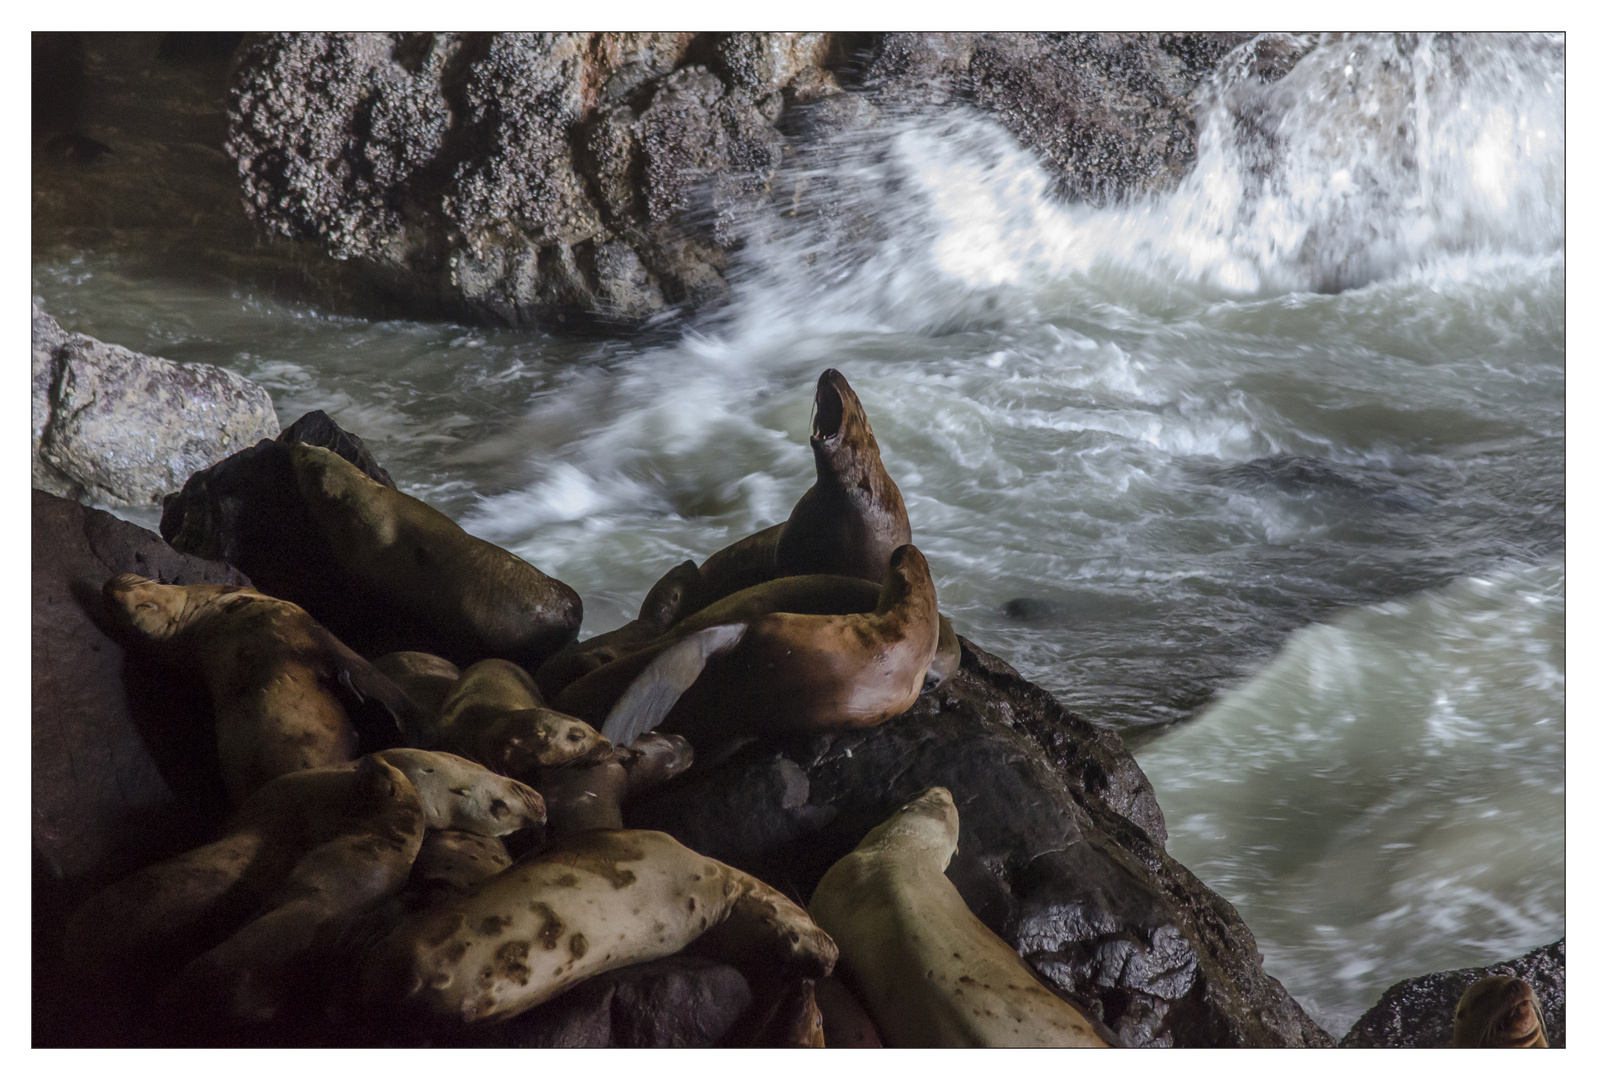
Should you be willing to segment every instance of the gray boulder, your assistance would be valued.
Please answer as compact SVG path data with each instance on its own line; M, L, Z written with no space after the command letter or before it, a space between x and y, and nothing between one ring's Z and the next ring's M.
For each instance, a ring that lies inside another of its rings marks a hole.
M246 211L271 234L320 245L414 310L511 325L638 327L673 311L710 308L728 297L727 260L764 217L801 208L804 184L776 182L796 144L875 124L885 112L934 111L965 102L986 111L1040 155L1066 197L1099 200L1171 186L1183 175L1196 150L1191 91L1244 34L829 34L825 33L317 34L247 36L234 59L227 150L236 163ZM826 163L824 147L802 164L801 176Z
M1344 1047L1430 1048L1451 1047L1454 1011L1463 992L1478 979L1492 975L1515 976L1530 984L1541 1003L1547 1040L1551 1047L1565 1047L1565 943L1563 938L1512 959L1483 967L1433 973L1402 981L1389 988L1372 1008L1357 1021L1339 1044Z
M224 368L201 364L180 365L65 330L35 305L32 326L32 415L33 483L36 488L79 500L133 506L158 504L165 493L179 489L189 475L242 448L279 433L278 421L267 390Z

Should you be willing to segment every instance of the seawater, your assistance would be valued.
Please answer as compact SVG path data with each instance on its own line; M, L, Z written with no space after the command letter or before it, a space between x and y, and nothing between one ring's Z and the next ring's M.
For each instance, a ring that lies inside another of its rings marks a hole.
M595 341L437 323L351 319L195 267L183 252L225 239L182 236L152 256L145 232L35 229L33 292L66 327L175 360L221 363L268 386L284 424L317 407L365 438L403 487L579 589L587 636L622 624L663 571L783 518L814 477L807 439L815 376L835 365L858 390L955 627L1135 746L1170 820L1170 851L1234 903L1258 936L1268 969L1336 1035L1399 977L1495 961L1563 933L1564 166L1563 45L1559 37L1326 37L1282 80L1261 84L1238 53L1201 89L1198 159L1177 190L1099 209L1057 199L1038 160L979 112L892 115L865 134L800 148L780 182L807 192L804 213L757 222L734 264L729 307L658 335Z

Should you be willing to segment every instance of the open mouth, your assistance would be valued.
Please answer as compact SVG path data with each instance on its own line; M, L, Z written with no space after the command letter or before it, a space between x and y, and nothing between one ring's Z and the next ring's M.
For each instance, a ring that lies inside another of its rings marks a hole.
M816 393L812 437L825 441L834 438L840 430L843 422L843 404L840 391L828 381L818 386Z

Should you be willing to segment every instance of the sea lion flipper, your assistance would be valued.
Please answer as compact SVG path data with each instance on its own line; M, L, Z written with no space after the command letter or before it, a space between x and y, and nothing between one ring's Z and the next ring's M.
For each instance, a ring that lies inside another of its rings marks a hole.
M601 733L616 745L630 745L639 735L652 730L665 718L680 697L697 679L710 658L735 646L741 641L748 624L740 622L713 626L689 635L662 650L624 692L605 718Z

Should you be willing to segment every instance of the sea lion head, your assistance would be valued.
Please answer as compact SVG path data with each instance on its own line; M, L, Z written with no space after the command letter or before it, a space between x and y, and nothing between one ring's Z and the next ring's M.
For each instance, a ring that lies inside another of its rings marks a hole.
M935 610L936 594L928 564L924 556L914 545L904 544L896 548L890 557L877 608L877 613L884 613L903 601L905 597L925 597L931 609Z
M132 573L124 573L111 578L102 586L102 593L112 618L125 628L154 641L165 641L180 632L191 620L197 598L207 598L243 590L240 586L185 587L165 584Z
M1453 1046L1460 1047L1516 1048L1547 1047L1540 1005L1531 986L1524 980L1509 976L1488 976L1473 983L1462 995L1456 1008Z
M959 827L958 812L950 791L938 785L921 792L899 808L895 814L870 831L859 845L861 849L876 848L899 857L912 860L939 874L944 872L957 846Z
M525 784L453 754L396 747L374 755L404 773L420 795L427 828L457 830L493 837L502 836L545 820L545 805L541 794Z
M845 482L871 481L877 475L887 478L880 462L880 453L868 418L859 399L841 372L828 368L817 380L810 443L816 459L818 476L831 475Z

